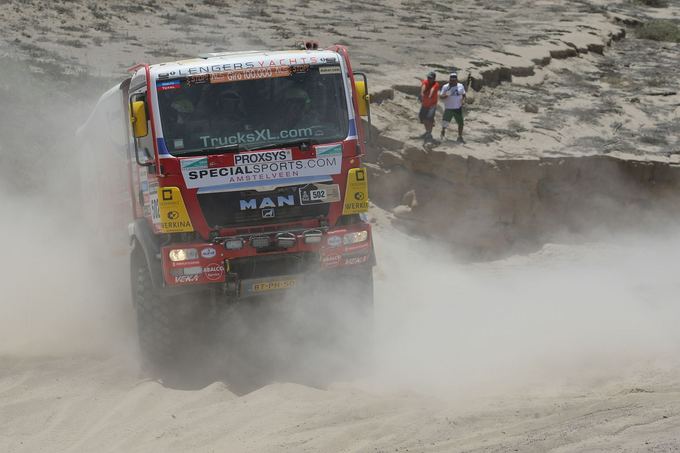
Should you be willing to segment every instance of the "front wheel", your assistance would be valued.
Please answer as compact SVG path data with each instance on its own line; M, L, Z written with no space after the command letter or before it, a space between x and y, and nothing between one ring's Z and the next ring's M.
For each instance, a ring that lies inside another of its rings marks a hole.
M204 298L197 296L163 296L154 291L149 270L143 257L133 257L131 264L131 285L133 301L137 317L137 330L143 368L152 374L165 374L169 371L180 372L182 368L189 368L187 361L190 359L194 360L203 356L207 349L205 342L206 325L209 318Z

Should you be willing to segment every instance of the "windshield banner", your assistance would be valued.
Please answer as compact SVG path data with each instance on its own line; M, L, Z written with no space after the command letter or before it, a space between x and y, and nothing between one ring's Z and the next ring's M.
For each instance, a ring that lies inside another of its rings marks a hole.
M279 149L215 156L215 160L205 157L180 160L186 186L191 189L218 186L226 186L241 185L245 183L261 183L261 185L271 185L280 180L284 180L314 176L323 176L339 174L341 170L342 160L342 148L340 144L325 146L318 146L315 153L304 153L294 152L290 149Z

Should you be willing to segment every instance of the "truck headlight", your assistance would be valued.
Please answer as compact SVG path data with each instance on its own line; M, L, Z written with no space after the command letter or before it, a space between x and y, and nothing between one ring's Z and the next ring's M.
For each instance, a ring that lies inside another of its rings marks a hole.
M198 259L198 250L194 248L188 248L184 249L174 249L170 250L169 255L169 259L174 262L185 261L190 260L194 260Z
M368 237L368 231L362 231L347 233L343 236L343 245L349 245L366 241Z

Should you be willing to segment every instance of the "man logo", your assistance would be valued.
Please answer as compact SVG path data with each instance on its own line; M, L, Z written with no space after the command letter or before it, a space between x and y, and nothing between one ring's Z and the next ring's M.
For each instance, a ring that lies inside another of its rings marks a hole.
M179 218L179 212L177 211L169 211L167 215L168 219L173 220Z
M246 200L240 200L240 210L250 210L270 208L291 206L295 206L295 196L291 194L284 196L277 196L275 200L273 197L264 197L260 199L255 198Z
M267 209L262 209L262 218L274 218L275 216L275 211L273 208L269 208Z

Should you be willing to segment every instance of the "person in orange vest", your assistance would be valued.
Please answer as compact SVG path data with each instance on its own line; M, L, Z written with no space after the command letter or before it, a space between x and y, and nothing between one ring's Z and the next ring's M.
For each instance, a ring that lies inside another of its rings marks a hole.
M432 131L435 121L434 121L439 95L439 84L436 80L436 72L430 72L421 84L420 96L421 106L419 114L419 120L424 126L426 131L422 137L426 141L432 141Z

